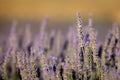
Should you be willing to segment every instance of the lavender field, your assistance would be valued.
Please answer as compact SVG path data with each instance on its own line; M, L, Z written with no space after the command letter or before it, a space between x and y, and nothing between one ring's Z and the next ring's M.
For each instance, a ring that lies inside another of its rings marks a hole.
M43 21L40 27L39 33L34 36L31 27L33 27L29 24L26 24L25 28L23 32L19 31L20 30L16 28L16 22L13 22L13 24L10 32L6 40L0 42L0 80L120 80L120 45L119 30L118 25L117 23L113 23L113 28L108 30L108 34L105 35L105 37L104 41L99 42L97 38L97 33L98 35L97 31L93 26L92 21L92 17L90 17L89 16L87 25L85 25L84 27L82 18L79 13L77 13L76 18L76 23L70 27L69 28L66 32L67 33L63 35L61 31L56 31L54 30L49 33L45 30L48 20L47 16Z

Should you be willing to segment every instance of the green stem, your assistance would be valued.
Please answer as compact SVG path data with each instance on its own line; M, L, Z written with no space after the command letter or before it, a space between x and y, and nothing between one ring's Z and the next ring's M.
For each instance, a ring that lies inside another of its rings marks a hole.
M90 50L90 65L89 63L90 67L90 72L94 71L92 70L93 64L92 65L93 61L93 53L91 49Z

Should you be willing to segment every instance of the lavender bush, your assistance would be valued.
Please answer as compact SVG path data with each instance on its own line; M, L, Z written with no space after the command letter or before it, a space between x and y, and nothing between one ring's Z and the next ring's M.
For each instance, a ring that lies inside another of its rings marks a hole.
M79 13L77 13L77 24L69 28L68 32L65 36L58 32L52 31L49 35L45 30L45 28L48 20L46 16L41 25L40 31L37 36L33 38L30 24L27 24L23 33L19 33L19 32L16 28L16 22L13 23L11 31L9 37L5 40L3 44L1 42L0 45L0 80L120 80L120 42L118 25L115 23L113 24L113 28L109 31L106 37L105 42L101 43L98 42L96 38L97 38L97 34L95 29L92 26L92 19L90 16L88 25L84 26L82 25L83 23L81 17Z

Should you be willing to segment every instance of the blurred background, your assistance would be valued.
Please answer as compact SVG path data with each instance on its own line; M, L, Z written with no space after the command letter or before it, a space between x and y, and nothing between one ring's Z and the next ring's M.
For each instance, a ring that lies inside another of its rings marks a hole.
M17 22L17 27L20 28L24 27L26 23L30 23L32 27L33 32L37 32L41 21L43 20L45 16L47 16L49 17L49 21L47 25L47 30L53 30L51 29L60 30L64 32L68 29L68 27L76 23L76 12L80 12L81 15L85 24L87 24L88 20L88 16L92 13L93 17L93 27L95 27L98 31L98 39L103 39L104 37L104 36L112 26L113 23L116 22L119 24L120 24L120 0L0 0L0 38L2 38L6 35L8 35L13 21L16 20Z

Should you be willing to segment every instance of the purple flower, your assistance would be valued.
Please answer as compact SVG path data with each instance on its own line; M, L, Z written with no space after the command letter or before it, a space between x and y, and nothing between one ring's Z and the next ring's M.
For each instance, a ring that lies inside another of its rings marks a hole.
M87 66L88 71L90 68L90 66Z
M52 55L52 60L57 60L57 58L53 56Z
M40 50L40 54L44 54L44 51L42 50Z
M97 55L97 53L95 52L93 52L93 55Z
M104 70L104 72L107 72L107 67L105 65Z
M120 71L117 72L118 76L120 76Z

